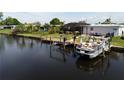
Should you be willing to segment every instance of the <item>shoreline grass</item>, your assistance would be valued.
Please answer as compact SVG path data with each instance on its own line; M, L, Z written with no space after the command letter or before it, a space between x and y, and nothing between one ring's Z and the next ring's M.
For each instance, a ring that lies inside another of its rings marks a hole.
M122 37L118 36L116 37L112 37L111 45L119 47L123 47L124 49L124 40L120 38Z
M0 30L0 34L4 34L11 35L12 33L10 29L3 29L5 30Z
M45 39L50 40L50 36L53 41L60 41L60 35L58 33L52 34L47 33L49 32L24 32L22 33L18 33L17 36L31 37L34 38L41 38L45 40ZM3 29L5 30L0 30L0 34L3 34L12 35L12 33L11 29ZM69 41L71 40L73 35L71 34L65 34L67 35L62 34L63 38L64 36L68 39L66 40Z
M41 38L45 40L50 40L50 36L51 37L53 41L60 41L60 37L59 39L60 35L58 33L52 34L47 33L49 32L25 32L17 34L17 36L31 37L34 38ZM124 40L120 38L122 37L118 36L117 37L113 37L111 43L112 46L121 47L123 47L124 49ZM3 29L5 30L0 30L0 34L12 35L12 33L11 29ZM68 42L72 42L73 40L72 36L73 38L73 35L71 34L67 34L65 35L66 37ZM78 44L80 42L80 38L79 37L76 41ZM64 34L63 35L64 37Z

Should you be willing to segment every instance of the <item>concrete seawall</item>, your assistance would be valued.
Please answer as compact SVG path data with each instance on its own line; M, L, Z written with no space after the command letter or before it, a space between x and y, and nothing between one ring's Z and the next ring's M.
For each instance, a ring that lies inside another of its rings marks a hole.
M124 53L124 47L116 46L111 46L111 50L113 51L120 52Z

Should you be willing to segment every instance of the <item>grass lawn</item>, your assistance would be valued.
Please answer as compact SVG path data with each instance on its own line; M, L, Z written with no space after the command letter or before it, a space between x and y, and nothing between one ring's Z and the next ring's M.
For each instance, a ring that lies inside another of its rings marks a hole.
M111 45L124 47L124 40L119 37L113 37L112 40Z
M59 41L60 39L60 35L58 33L52 34L47 33L49 32L25 32L23 33L18 33L17 35L21 36L30 37L42 38L45 39L50 40L50 35L51 37L51 39L55 41ZM9 35L10 34L11 36L12 32L11 29L3 29L5 30L0 30L0 34L8 34ZM67 35L62 34L62 36L66 36L67 40L71 40L73 35L71 34L65 34Z
M42 33L44 32L34 32L30 33L21 33L17 35L24 36L30 37L28 36L33 37L41 38L45 39L50 40L50 36L51 38L51 40L55 41L59 41L60 39L60 35L58 33L52 34L50 34L47 32ZM62 36L66 36L67 40L68 40L72 39L72 34L68 34L66 35L62 34Z
M48 37L50 37L50 36L54 39L59 39L60 41L60 34L56 33L54 34L45 35ZM63 39L64 35L67 39L68 40L70 40L74 37L73 36L72 34L64 34L66 35L62 34L61 34Z
M32 37L41 38L45 39L50 40L50 35L51 37L51 39L54 41L59 41L60 39L60 35L58 33L52 34L47 33L49 32L27 32L25 33L20 33L17 35L28 37ZM119 36L117 37L113 37L112 40L111 45L124 47L124 40L122 40ZM3 29L5 30L0 30L0 34L6 34L11 35L12 33L10 29ZM68 42L69 41L73 41L73 35L71 34L65 34L67 35L62 34L62 36L66 36ZM76 43L78 43L79 45L80 41L80 36L76 39ZM83 37L83 41L89 40L88 39L88 38L84 36ZM63 42L63 39L62 40Z
M10 29L3 29L5 30L0 30L0 34L8 34L8 35L12 33Z

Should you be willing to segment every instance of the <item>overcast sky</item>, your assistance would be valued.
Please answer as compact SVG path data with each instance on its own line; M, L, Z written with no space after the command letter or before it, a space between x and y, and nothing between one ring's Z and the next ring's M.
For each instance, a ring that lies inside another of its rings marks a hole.
M105 20L105 19L110 17L111 18L113 22L120 22L118 23L124 22L124 12L5 12L3 13L4 17L4 18L8 17L8 16L16 18L20 21L23 22L34 22L38 21L42 23L46 23L50 21L51 19L56 17L63 21L65 21L65 23L72 22L76 22L85 20L86 21L89 23L96 23L100 21L101 22Z

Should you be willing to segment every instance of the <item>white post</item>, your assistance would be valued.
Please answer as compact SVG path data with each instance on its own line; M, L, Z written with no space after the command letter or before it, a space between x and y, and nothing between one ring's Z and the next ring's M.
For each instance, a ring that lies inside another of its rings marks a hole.
M81 34L80 42L82 45L83 39L82 41L82 36Z

